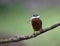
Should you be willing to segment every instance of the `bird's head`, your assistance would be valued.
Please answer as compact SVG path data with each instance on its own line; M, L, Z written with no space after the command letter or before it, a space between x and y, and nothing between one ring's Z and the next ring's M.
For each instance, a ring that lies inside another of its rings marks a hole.
M39 15L35 13L36 14L32 14L34 15L30 18L29 22L30 21L33 19L41 17Z
M37 14L33 14L33 17L37 17L39 15Z
M35 13L35 15L34 13L32 19L41 17L39 15Z

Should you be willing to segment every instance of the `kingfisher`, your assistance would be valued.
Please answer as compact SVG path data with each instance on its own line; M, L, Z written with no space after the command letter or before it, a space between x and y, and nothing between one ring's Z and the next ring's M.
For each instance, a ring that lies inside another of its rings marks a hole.
M33 34L36 34L38 32L42 32L42 22L40 18L41 17L37 15L39 14L33 14L33 16L31 18L31 23L34 30Z

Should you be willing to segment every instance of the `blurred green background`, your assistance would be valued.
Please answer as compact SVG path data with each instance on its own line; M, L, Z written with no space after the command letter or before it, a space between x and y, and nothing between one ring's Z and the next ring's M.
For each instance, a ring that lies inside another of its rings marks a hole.
M19 35L23 36L28 35L33 33L33 29L30 22L27 21L32 17L33 13L34 15L34 10L26 8L26 6L24 5L20 5L16 4L18 5L12 5L7 7L6 5L0 5L0 38L4 38L5 35L5 37L14 36L21 36ZM60 27L58 27L54 29L39 36L35 38L27 40L24 40L25 44L27 44L27 46L60 46ZM38 7L37 10L37 12L41 19L43 24L43 26L42 24L43 28L49 27L51 25L57 22L60 22L60 6L57 6L53 7L48 7L50 8L43 7L42 9ZM27 24L27 22L28 22L28 23Z

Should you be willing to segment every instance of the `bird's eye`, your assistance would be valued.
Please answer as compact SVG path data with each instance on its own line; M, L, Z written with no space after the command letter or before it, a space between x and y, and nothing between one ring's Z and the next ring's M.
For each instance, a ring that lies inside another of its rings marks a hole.
M39 15L34 15L32 16L37 17Z
M35 16L34 14L33 16Z

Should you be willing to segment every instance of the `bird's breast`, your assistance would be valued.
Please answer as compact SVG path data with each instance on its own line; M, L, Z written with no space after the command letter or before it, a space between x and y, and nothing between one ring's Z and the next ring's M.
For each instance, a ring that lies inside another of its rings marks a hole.
M42 27L42 22L39 18L36 18L32 19L32 23L31 21L33 29L36 31L40 30Z

